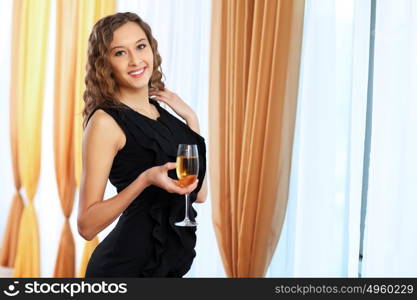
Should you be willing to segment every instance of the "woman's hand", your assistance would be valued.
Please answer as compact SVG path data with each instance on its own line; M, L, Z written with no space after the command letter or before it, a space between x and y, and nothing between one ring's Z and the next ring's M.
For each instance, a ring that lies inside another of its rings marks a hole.
M144 176L146 183L150 185L154 185L159 187L165 190L170 193L175 193L183 195L191 193L197 186L199 180L197 180L192 184L187 187L181 187L178 181L170 178L167 174L169 170L176 168L176 163L170 162L163 165L150 168L144 172L139 176Z
M196 118L196 114L195 113L190 106L185 103L178 95L165 88L164 90L150 91L149 94L150 97L154 96L153 100L154 99L165 103L169 106L182 118L188 122L188 121Z

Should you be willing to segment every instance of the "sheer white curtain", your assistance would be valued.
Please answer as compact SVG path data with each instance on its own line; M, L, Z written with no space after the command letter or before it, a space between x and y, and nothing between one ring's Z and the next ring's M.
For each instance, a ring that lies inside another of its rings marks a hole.
M0 74L0 134L1 138L0 147L0 227L0 244L3 239L4 229L6 226L7 218L14 190L12 171L10 144L9 109L10 75L11 49L7 46L11 44L11 34L12 16L13 4L11 0L7 1L0 1L0 16L2 32L0 35L0 64L3 70Z
M281 237L267 276L276 277L325 277L356 276L358 271L360 210L362 178L367 95L370 10L370 1L358 0L322 0L320 1L306 1L299 94L289 199L285 222Z
M209 50L211 18L211 0L198 1L192 0L141 0L137 1L119 0L117 4L117 10L121 12L130 11L136 13L151 26L153 34L157 40L162 60L162 69L166 78L165 82L167 88L175 92L195 110L199 118L202 135L206 138L206 142L208 147L208 82ZM194 207L198 213L197 243L196 248L197 255L191 269L184 277L221 277L225 276L212 224L210 194L205 204L195 204Z
M417 70L417 2L413 0L401 0L397 1L379 0L376 7L375 60L372 138L368 196L367 216L365 226L363 277L378 277L417 276L417 186L416 182L417 174Z

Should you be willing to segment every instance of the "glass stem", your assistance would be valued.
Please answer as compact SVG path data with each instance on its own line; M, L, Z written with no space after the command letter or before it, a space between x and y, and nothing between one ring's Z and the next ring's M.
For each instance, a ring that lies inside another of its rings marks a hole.
M188 221L189 217L188 213L189 199L189 194L185 194L185 219L187 219Z

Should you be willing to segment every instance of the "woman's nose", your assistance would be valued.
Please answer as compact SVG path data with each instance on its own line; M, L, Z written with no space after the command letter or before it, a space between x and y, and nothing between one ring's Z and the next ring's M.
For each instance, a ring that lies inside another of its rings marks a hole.
M138 66L142 60L138 54L134 53L131 52L129 56L130 56L129 59L129 64L132 66Z

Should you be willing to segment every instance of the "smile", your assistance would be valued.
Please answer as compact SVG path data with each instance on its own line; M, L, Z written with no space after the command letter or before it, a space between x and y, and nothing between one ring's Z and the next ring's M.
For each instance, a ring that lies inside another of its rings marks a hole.
M138 78L142 76L144 74L146 67L144 67L144 68L131 71L132 72L128 72L129 75L134 78Z

